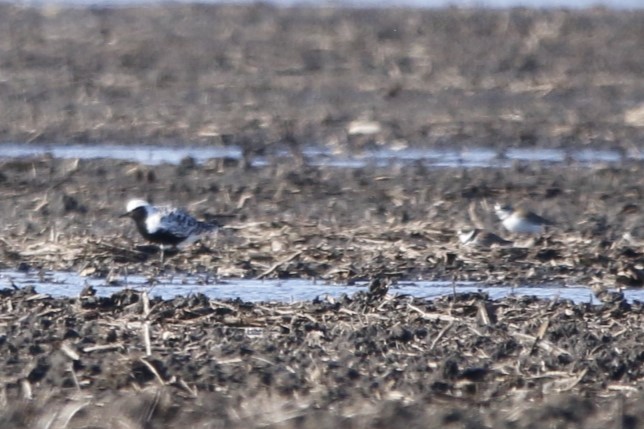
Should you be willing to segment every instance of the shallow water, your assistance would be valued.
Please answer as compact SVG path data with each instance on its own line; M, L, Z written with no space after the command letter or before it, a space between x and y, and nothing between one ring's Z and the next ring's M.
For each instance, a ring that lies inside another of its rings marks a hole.
M241 159L241 150L234 147L221 147L209 146L205 147L191 146L176 147L135 145L104 144L98 145L69 144L63 145L29 144L1 144L0 149L0 158L16 158L38 156L49 154L55 158L74 159L93 159L104 158L133 161L148 165L157 165L165 163L177 164L186 157L191 157L200 163L212 158L220 158L227 157Z
M150 295L168 299L179 296L201 293L212 299L230 299L239 298L245 301L257 302L262 301L290 302L311 300L317 297L338 297L343 294L351 295L367 289L367 283L360 283L353 286L332 284L328 282L297 279L281 280L265 280L243 279L220 280L202 275L183 275L158 277L153 282L142 276L121 277L111 284L104 279L83 277L75 273L61 272L47 272L43 273L11 271L0 271L0 288L34 286L38 292L55 297L76 297L85 286L93 286L99 296L108 296L125 288L148 291ZM486 286L480 283L468 282L453 283L446 281L416 281L414 282L402 282L392 287L389 293L430 299L451 294L482 291L487 293L491 299L499 299L508 296L534 296L545 299L568 299L578 303L586 303L599 304L589 288L580 286L570 287L545 286L534 287ZM624 291L626 298L630 301L637 300L644 301L644 289Z
M553 164L570 163L583 167L609 163L616 163L628 160L642 160L641 153L625 154L615 150L605 150L587 149L572 151L560 149L510 149L502 152L489 148L472 148L459 150L411 148L397 150L385 148L376 150L367 150L359 154L337 154L323 147L308 147L302 151L309 164L319 166L354 168L369 166L387 166L393 164L410 164L420 162L429 167L498 167L503 168L512 166L516 162L529 162ZM223 158L242 159L242 149L232 146L221 147L215 146L162 146L105 144L97 145L72 144L66 145L25 144L1 144L0 149L0 159L11 159L49 154L56 158L77 159L93 159L104 158L134 161L147 165L176 164L189 156L199 163L215 158ZM258 157L253 160L254 165L260 166L270 163L268 158ZM288 152L278 152L275 157L290 157Z

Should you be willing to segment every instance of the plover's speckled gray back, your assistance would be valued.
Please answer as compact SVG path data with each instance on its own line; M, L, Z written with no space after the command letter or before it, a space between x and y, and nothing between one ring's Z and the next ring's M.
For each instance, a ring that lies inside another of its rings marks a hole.
M515 209L509 205L495 204L495 211L505 229L511 232L519 234L539 234L543 233L547 225L552 225L552 222L532 212L522 209Z
M196 241L209 232L213 232L217 229L217 225L197 220L182 209L164 206L156 206L150 205L147 201L139 199L133 199L128 202L126 208L126 213L121 217L131 217L135 222L138 230L143 237L148 241L162 245L175 247L192 243Z
M480 229L476 228L471 230L459 230L458 233L460 243L466 246L479 247L488 247L497 246L504 247L511 246L513 242L504 239L493 233Z

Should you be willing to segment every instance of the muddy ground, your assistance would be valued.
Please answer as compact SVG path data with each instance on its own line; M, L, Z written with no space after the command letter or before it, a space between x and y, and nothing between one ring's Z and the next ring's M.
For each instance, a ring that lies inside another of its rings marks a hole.
M571 428L642 427L641 386L644 353L641 302L633 305L618 301L600 307L526 298L491 301L483 294L459 295L432 301L361 292L353 297L296 304L254 304L237 301L216 302L199 295L163 301L128 291L97 299L89 289L78 299L52 299L26 290L3 290L0 376L3 384L2 428L164 428L187 424L205 428L322 428L407 427L492 428Z
M4 225L0 264L6 268L22 268L71 270L88 275L117 276L135 272L152 276L173 271L203 273L221 277L296 277L348 282L385 276L394 280L433 279L475 280L488 283L544 283L639 287L644 281L640 227L643 213L639 203L644 177L640 162L611 167L574 165L566 168L519 164L510 169L431 169L419 164L386 167L342 168L295 166L290 159L276 160L269 167L245 168L236 160L214 160L198 166L187 160L181 164L150 167L121 161L85 161L38 158L2 162L3 180L0 184ZM186 208L199 218L226 223L219 233L162 261L157 247L146 244L131 220L119 218L129 198L142 197L156 203L170 202ZM516 201L525 204L556 223L541 237L522 237L505 232L493 212L494 202ZM460 244L457 230L480 226L515 242L511 247L473 248Z
M69 270L107 278L133 273L207 272L220 277L302 277L344 282L451 279L507 284L583 284L600 291L644 285L641 221L642 162L601 165L517 163L505 169L430 168L421 162L354 168L315 167L302 156L302 147L319 144L342 154L381 147L514 147L609 148L638 155L644 118L641 78L644 67L643 12L543 11L277 9L269 6L183 6L112 9L32 9L0 4L0 140L7 142L97 142L224 145L241 146L244 159L179 160L177 165L148 166L115 160L64 160L41 157L0 161L0 269ZM54 300L30 291L15 291L6 283L0 317L1 428L162 428L194 423L195 427L334 427L629 428L642 426L642 307L602 292L603 307L517 298L491 302L484 296L456 296L431 302L387 295L384 289L347 299L286 305L212 302L200 296L164 302L125 292L104 300L91 296ZM198 217L226 224L218 234L161 261L156 248L146 245L129 220L118 218L132 196L184 206ZM502 230L491 209L496 201L524 204L556 223L538 238L515 237ZM474 226L487 229L515 242L508 248L473 248L459 244L456 231ZM269 161L258 167L257 155Z

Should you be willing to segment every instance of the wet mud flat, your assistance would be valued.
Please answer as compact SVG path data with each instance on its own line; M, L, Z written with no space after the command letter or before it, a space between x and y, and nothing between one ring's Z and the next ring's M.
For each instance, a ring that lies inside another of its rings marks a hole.
M2 318L0 344L2 389L1 426L17 428L162 428L190 424L205 428L292 427L395 427L530 428L545 427L572 428L641 427L643 419L641 386L644 353L643 306L638 302L631 304L618 300L598 307L523 297L491 301L483 294L459 294L431 301L387 294L384 290L376 288L353 296L289 304L211 301L199 295L164 301L140 292L126 291L98 299L89 288L76 298L54 299L31 289L1 291Z
M512 168L426 169L422 163L405 163L382 167L345 168L298 166L288 156L263 167L248 167L241 160L215 159L200 165L187 158L178 165L147 166L115 160L61 160L46 157L0 161L0 194L3 234L0 243L0 268L60 270L118 280L131 272L153 276L175 272L205 274L214 277L259 278L306 278L345 282L383 278L394 280L471 280L494 284L535 284L544 283L612 287L640 287L644 281L641 224L642 163L633 161L624 164L552 166L519 162ZM162 264L158 247L147 245L130 220L119 218L129 197L183 206L197 217L225 224L217 234L167 257ZM525 205L555 223L544 235L533 237L518 236L504 231L492 208L497 201ZM513 241L511 246L478 248L460 244L457 230L480 227Z

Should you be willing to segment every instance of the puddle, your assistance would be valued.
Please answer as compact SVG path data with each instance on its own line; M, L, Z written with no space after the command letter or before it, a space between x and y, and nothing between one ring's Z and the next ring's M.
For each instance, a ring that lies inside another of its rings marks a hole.
M566 152L558 149L541 149L537 150L529 149L509 149L503 155L509 160L543 162L551 162L556 163L566 161Z
M571 151L559 149L509 149L502 152L487 148L473 148L458 150L410 148L398 150L384 148L356 154L338 154L322 147L307 147L302 152L310 165L345 168L358 168L372 165L382 167L394 164L408 164L420 162L429 167L453 168L458 167L492 167L503 168L510 167L514 162L563 163L572 162L580 166L589 166L608 163L617 163L626 160L641 160L642 156L638 153L624 154L618 151L586 149ZM242 153L240 148L232 146L221 147L213 146L162 146L106 144L96 145L71 144L67 145L23 144L1 144L0 149L0 158L4 159L37 156L49 154L57 158L89 159L106 158L133 161L148 165L177 164L186 157L191 157L200 164L212 158L226 158L241 159ZM269 164L270 158L258 157L253 160L254 165L260 166ZM274 157L290 157L289 152L278 151Z
M360 154L342 155L332 155L328 152L317 151L318 157L311 157L307 151L304 152L305 156L309 156L309 160L312 164L337 167L362 167L370 165L382 167L397 163L408 164L421 162L427 166L440 167L476 167L511 166L509 162L500 163L498 152L492 149L480 148L474 148L465 150L425 149L413 148L397 150L383 148L378 150L366 151Z
M18 144L1 144L0 149L0 158L15 158L46 155L51 154L54 158L79 159L91 159L106 158L133 161L148 165L157 165L165 163L176 164L186 157L191 157L201 163L209 159L227 157L241 159L241 149L234 147L207 147L187 146L183 147L109 144L93 145L74 144L60 145Z
M511 160L525 161L548 162L557 163L570 161L583 164L604 163L611 163L620 162L626 159L641 159L640 154L632 154L625 157L623 154L617 151L593 149L584 149L572 151L566 151L558 149L539 149L535 150L529 149L510 149L505 152L505 157Z
M257 302L262 301L290 302L311 300L317 297L338 297L343 294L351 295L359 291L367 290L367 283L360 283L354 286L338 285L325 282L299 279L279 280L264 280L242 279L220 280L202 275L182 275L159 277L153 285L144 276L132 276L124 277L114 284L108 284L105 279L82 277L78 274L65 272L29 273L13 271L2 271L0 275L0 288L34 286L39 293L47 294L53 297L76 297L85 286L93 286L99 296L108 296L124 288L139 290L146 290L153 296L170 299L176 296L201 293L212 299L230 299L239 298L245 301ZM499 299L510 295L521 296L534 296L546 299L568 299L578 303L600 304L589 288L580 286L570 287L521 287L487 286L472 282L456 283L445 281L418 281L414 282L402 282L390 288L390 293L410 295L416 297L430 299L451 294L455 291L459 293L484 291L493 299ZM644 289L623 291L628 301L638 300L644 301Z

